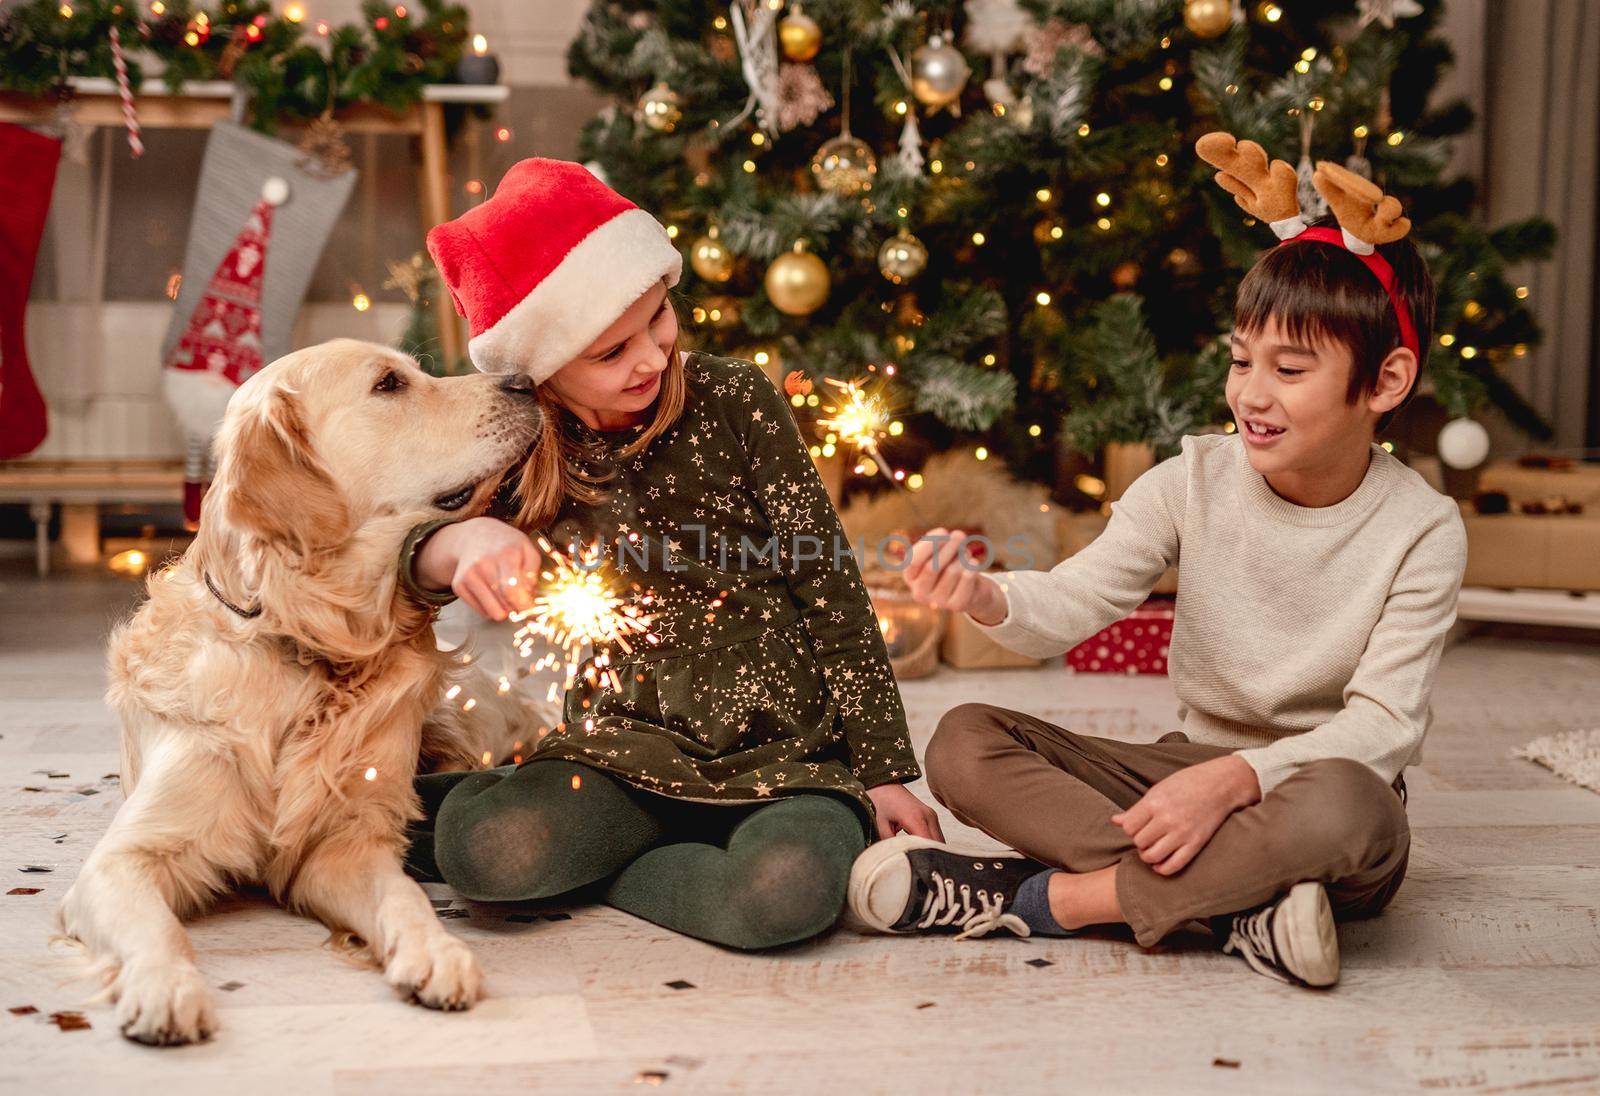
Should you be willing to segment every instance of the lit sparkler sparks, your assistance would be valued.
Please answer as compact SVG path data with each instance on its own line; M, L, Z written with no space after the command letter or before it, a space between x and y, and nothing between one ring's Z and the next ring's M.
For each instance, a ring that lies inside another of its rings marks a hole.
M592 683L604 679L615 692L621 685L611 661L613 647L632 655L636 638L651 639L650 595L633 598L617 590L615 580L596 557L581 557L576 564L557 552L546 538L537 541L545 562L537 592L529 609L512 614L512 621L522 624L513 639L522 657L531 659L535 645L543 639L561 651L547 651L527 669L531 673L563 665L564 683L551 683L550 699L555 700L559 691L570 690L581 676ZM595 648L593 658L584 661L585 647Z
M884 458L879 447L879 441L898 429L890 410L882 396L866 389L861 382L824 378L824 383L840 392L837 404L824 405L823 409L828 416L817 419L818 426L835 435L840 445L850 445L873 462L882 473L892 477L893 469Z

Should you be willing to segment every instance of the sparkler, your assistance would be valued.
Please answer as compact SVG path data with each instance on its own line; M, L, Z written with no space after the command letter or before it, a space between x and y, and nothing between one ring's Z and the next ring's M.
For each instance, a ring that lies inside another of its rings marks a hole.
M613 691L620 691L620 681L612 664L613 647L632 655L637 637L651 641L650 595L634 598L618 591L615 580L595 556L581 555L577 564L558 553L546 538L537 541L546 563L541 572L539 590L529 609L512 613L512 622L522 624L513 637L521 657L531 658L536 644L543 639L560 651L548 651L528 667L529 673L561 665L564 669L564 684L551 683L549 699L555 700L559 691L570 690L580 677L592 684L605 680ZM584 648L595 648L594 656L585 663ZM604 550L598 544L593 549L594 553Z
M907 504L915 518L921 522L924 518L911 496L921 477L911 476L913 482L908 484L906 473L892 467L882 454L878 443L885 438L902 433L902 424L894 418L890 407L881 393L870 391L860 380L842 381L831 378L823 378L824 383L841 392L837 405L825 405L822 409L829 417L819 418L816 423L835 437L840 445L850 445L906 494Z

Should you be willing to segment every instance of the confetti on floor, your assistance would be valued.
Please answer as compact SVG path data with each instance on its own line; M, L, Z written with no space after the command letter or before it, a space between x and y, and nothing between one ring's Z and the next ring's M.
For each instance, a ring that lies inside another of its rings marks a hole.
M693 983L681 979L665 983L666 987L679 991L690 989L697 988Z
M16 887L7 891L7 895L31 895L41 893L42 888L32 887Z
M7 1010L13 1015L22 1016L35 1014L39 1011L35 1006L29 1005L13 1006Z
M72 1011L62 1011L49 1014L48 1021L54 1024L63 1032L91 1029L91 1024L82 1012Z
M1053 961L1040 958L1036 958L1025 961L1027 965L1037 968L1042 968L1054 965Z
M924 1002L914 1006L918 1010L923 1010L936 1007L936 1002Z
M1218 1057L1213 1059L1212 1066L1216 1068L1239 1069L1241 1064L1238 1060L1227 1059Z
M245 983L234 981L230 981L222 984L218 987L221 991L228 992L233 992L244 987Z

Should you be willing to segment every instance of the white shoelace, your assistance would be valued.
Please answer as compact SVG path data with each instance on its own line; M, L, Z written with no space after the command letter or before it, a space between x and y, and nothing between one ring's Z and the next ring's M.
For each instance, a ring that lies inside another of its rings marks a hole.
M1282 972L1276 960L1276 951L1271 938L1271 915L1276 907L1269 907L1248 916L1236 918L1228 940L1223 949L1225 953L1235 953L1243 957L1249 966L1258 973L1287 984L1293 984L1291 979Z
M979 888L975 891L967 884L957 885L939 871L932 871L933 887L924 898L922 916L917 928L924 929L934 926L957 925L963 930L954 938L958 940L986 935L998 929L1008 929L1020 937L1032 935L1028 925L1017 915L1004 912L1004 895Z

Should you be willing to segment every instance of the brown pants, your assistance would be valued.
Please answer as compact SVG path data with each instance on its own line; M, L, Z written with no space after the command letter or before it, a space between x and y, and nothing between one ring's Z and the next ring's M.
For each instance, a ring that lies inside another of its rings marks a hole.
M1139 858L1134 843L1109 817L1137 802L1152 785L1179 770L1233 751L1189 742L1179 733L1150 744L1133 744L1075 734L1024 714L985 704L964 704L945 714L926 752L927 775L934 796L958 818L1046 865L1082 873L1117 864L1116 889L1124 916L1142 946L1151 946L1184 922L1243 911L1268 902L1303 880L1324 882L1336 917L1355 918L1376 915L1393 897L1403 881L1411 838L1399 780L1393 789L1367 766L1349 759L1329 759L1302 766L1256 804L1231 814L1196 858L1175 876L1161 876Z

